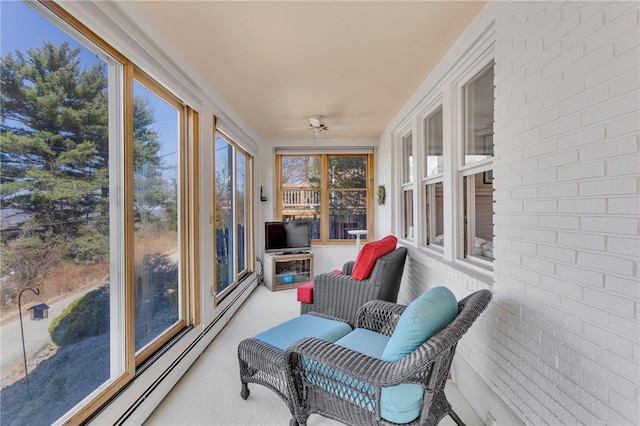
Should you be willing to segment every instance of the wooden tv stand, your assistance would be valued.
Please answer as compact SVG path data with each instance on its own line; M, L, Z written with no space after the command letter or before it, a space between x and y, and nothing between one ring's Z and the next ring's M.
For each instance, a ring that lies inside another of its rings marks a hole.
M309 253L300 253L298 254L265 254L264 275L266 287L271 291L275 291L293 288L313 280L313 254Z

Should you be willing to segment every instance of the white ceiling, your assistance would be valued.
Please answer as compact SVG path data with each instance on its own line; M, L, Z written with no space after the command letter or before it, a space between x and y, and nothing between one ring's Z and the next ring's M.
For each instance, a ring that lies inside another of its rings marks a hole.
M166 34L168 38L252 128L263 139L303 138L310 136L306 130L288 131L284 128L303 128L309 125L308 117L321 114L330 131L322 136L329 138L377 138L484 5L484 1L187 1L136 1L135 6L156 29ZM350 126L347 130L331 130L331 125ZM120 6L126 13L129 2L120 2Z

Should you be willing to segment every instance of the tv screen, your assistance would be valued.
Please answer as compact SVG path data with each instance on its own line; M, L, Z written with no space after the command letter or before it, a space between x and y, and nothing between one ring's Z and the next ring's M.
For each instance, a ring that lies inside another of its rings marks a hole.
M265 252L270 253L279 252L286 253L301 252L311 250L311 229L309 221L288 221L284 222L265 222Z

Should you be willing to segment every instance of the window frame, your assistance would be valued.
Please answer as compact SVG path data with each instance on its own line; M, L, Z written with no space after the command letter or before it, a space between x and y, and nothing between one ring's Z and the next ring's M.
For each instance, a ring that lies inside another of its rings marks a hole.
M187 244L186 240L185 211L188 188L186 184L188 167L185 163L187 145L186 141L187 119L187 113L186 108L181 101L158 83L146 75L142 70L134 66L131 84L136 81L148 90L166 102L178 111L178 179L179 177L177 208L178 220L178 239L179 261L178 286L179 295L178 300L178 320L158 336L135 353L136 367L146 360L161 347L178 334L187 325L187 274L185 270ZM127 168L124 173L132 173L131 181L135 180L133 174L134 142L132 137L126 149L131 159L131 169ZM130 253L135 253L134 244L134 239L130 238L128 243L132 245ZM132 227L126 235L132 236L136 234ZM135 276L129 276L130 282L135 282ZM132 186L127 186L131 193L135 193ZM131 273L135 274L135 264ZM133 221L130 221L130 226L133 227ZM135 323L133 332L135 336Z
M415 139L416 132L414 132L412 126L403 132L399 138L401 166L399 171L400 191L400 196L399 200L400 206L400 238L413 241L416 237L416 217L415 208L417 204L415 186L416 179L415 175L417 170L416 165L419 161L416 154L418 148ZM409 143L411 148L409 153Z
M110 236L112 278L111 282L113 299L110 304L110 332L112 340L110 347L110 370L117 373L91 392L80 402L55 421L70 424L82 423L96 413L112 398L134 380L138 368L152 361L151 356L165 347L176 338L185 327L198 324L200 320L199 305L199 241L198 237L200 233L197 207L199 203L198 181L199 123L198 113L154 79L148 76L130 60L56 2L39 0L35 2L24 2L44 18L83 44L88 44L103 52L119 71L108 75L110 90L112 84L114 93L109 93L109 149L113 151L113 164L110 158L109 174L113 176L114 181L111 193L115 200L110 202L111 226L115 227L119 235ZM180 260L179 271L183 292L180 304L180 321L147 346L139 353L135 354L135 304L133 240L134 218L133 165L133 83L135 76L147 78L158 90L180 109L182 120L180 124L180 181L178 190L182 193L178 205L178 216Z
M429 188L432 185L441 184L443 193L442 208L443 233L446 241L445 218L445 205L444 194L446 190L445 183L445 175L447 171L444 150L445 150L444 125L444 107L442 97L438 97L427 110L425 113L420 116L422 151L421 162L422 160L421 192L423 197L422 212L424 212L423 222L424 230L422 233L422 246L439 254L443 254L445 242L441 245L432 243L430 237L435 226L437 213L430 208L434 204L431 199ZM442 143L442 171L432 175L428 175L429 137L429 120L439 112L442 116L442 128L443 132Z
M455 162L456 161L455 183L456 193L456 203L459 208L456 209L456 242L454 250L455 260L460 262L487 270L492 270L493 262L469 253L472 242L470 236L475 230L475 221L470 222L470 211L474 213L475 200L470 199L475 190L465 191L467 177L493 170L494 156L467 164L465 160L466 139L467 131L466 127L467 113L465 101L465 88L478 79L488 69L493 68L495 78L495 63L492 55L483 58L467 70L455 84L455 102L457 106L456 113L457 120L455 122L457 137ZM495 120L495 101L494 103L494 122Z
M244 186L245 218L244 222L245 228L245 266L240 272L238 268L238 249L233 250L232 266L234 274L229 285L219 293L215 290L217 283L215 282L217 262L214 261L214 279L212 295L214 308L218 306L224 299L236 289L243 280L250 276L253 269L251 260L255 258L254 254L253 207L253 171L254 157L225 132L218 128L214 116L213 125L213 132L214 148L217 135L221 136L230 146L233 159L232 163L233 187L231 193L231 200L233 215L232 238L237 242L235 231L238 222L237 195L238 170L237 163L239 153L245 157L245 167ZM217 253L216 238L216 225L213 221L213 245L214 253ZM217 198L214 192L213 203L214 213L217 208ZM213 162L215 171L216 163L216 153L215 148ZM216 177L214 172L214 188L216 188Z
M374 233L374 175L374 155L370 152L333 152L329 151L315 152L280 152L276 150L275 159L275 177L274 216L275 220L282 220L283 214L282 195L283 191L282 174L282 157L318 157L320 161L320 238L312 239L312 245L342 245L353 244L354 239L330 239L329 208L329 196L332 191L366 191L367 234L360 237L363 242L372 240ZM366 188L333 188L329 186L329 157L356 157L358 156L364 157L366 161Z
M477 76L486 68L494 64L494 32L489 32L477 40L474 48L469 50L453 67L445 71L425 94L420 102L411 110L418 112L408 114L389 132L392 146L395 184L396 191L393 200L398 212L394 217L394 227L399 235L403 234L405 226L404 211L404 191L409 188L404 179L404 153L403 138L412 128L417 139L413 145L417 163L413 165L419 172L419 179L416 185L418 189L414 194L414 205L418 206L414 217L415 235L419 238L409 239L405 238L405 244L415 246L423 254L449 263L460 270L467 270L488 278L493 270L493 262L471 256L464 258L464 242L465 234L463 181L466 176L493 169L493 157L467 165L463 161L464 132L463 87ZM425 144L428 137L425 121L438 110L442 105L443 133L442 173L427 177L426 168L428 149ZM442 246L427 243L427 228L430 224L427 215L427 186L442 181L443 195L443 223L444 237Z

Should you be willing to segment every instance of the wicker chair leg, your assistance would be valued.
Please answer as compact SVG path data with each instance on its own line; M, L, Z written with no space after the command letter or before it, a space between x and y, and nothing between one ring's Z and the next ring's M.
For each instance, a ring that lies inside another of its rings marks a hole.
M452 408L449 412L449 415L458 426L466 426L465 424L455 412L454 412Z
M242 384L241 393L241 395L240 393L242 399L245 400L249 397L250 392L248 388L248 384L243 382Z

